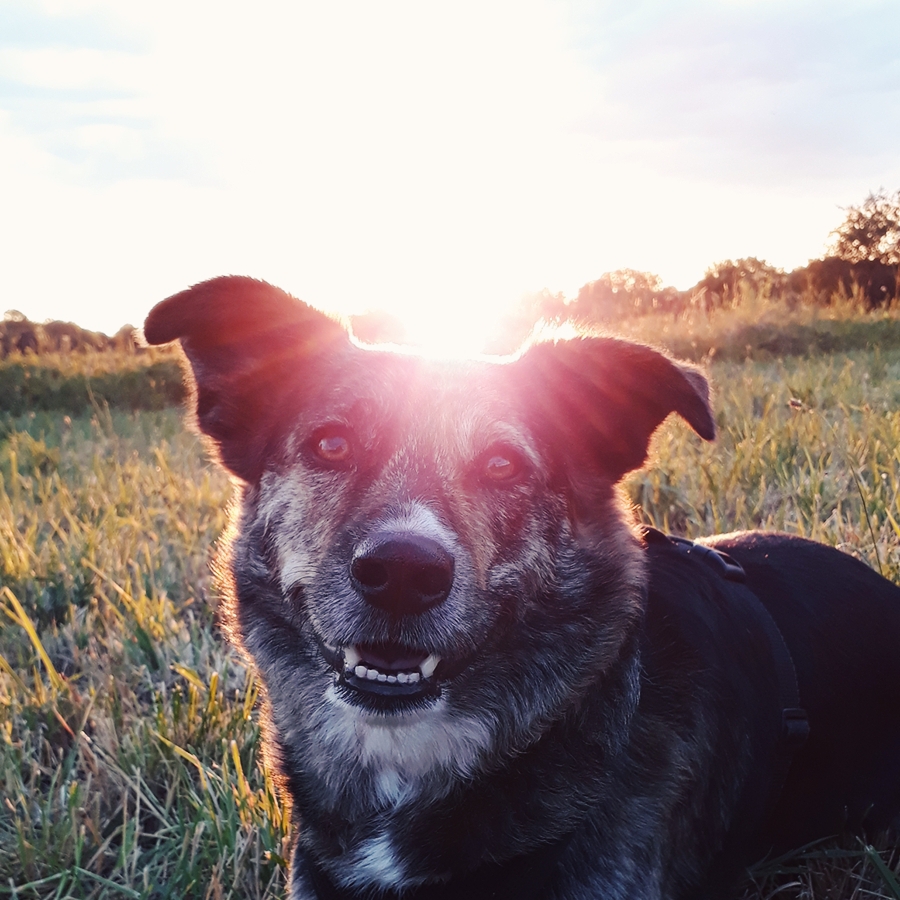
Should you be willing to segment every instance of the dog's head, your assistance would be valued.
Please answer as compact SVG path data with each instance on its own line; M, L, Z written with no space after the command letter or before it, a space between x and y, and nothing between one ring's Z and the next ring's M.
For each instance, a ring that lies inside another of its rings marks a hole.
M715 434L703 375L644 346L598 336L536 343L511 360L438 361L384 348L360 348L341 324L266 283L229 276L201 284L160 303L146 320L145 337L153 345L179 339L193 371L197 424L215 445L222 463L244 484L243 501L225 576L233 635L251 654L264 676L287 774L313 769L330 782L345 780L348 763L371 773L378 792L397 798L411 781L439 771L472 775L486 754L516 753L559 719L615 662L642 608L644 581L641 550L619 508L614 485L645 460L651 434L671 412L679 412L704 439Z

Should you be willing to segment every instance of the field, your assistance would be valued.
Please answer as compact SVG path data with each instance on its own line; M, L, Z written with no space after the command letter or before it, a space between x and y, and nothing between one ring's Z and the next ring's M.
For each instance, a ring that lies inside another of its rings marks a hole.
M208 563L217 537L225 526L231 488L174 409L122 412L98 403L79 414L42 410L0 417L0 895L24 898L275 898L281 895L289 836L288 817L260 763L255 679L216 634ZM839 546L900 583L900 349L883 349L779 359L711 362L720 437L706 446L679 422L668 422L657 438L652 464L625 484L638 518L687 537L751 527L785 530ZM746 898L900 897L900 858L889 843L880 852L849 837L842 842L808 850L800 861L774 861L756 868Z

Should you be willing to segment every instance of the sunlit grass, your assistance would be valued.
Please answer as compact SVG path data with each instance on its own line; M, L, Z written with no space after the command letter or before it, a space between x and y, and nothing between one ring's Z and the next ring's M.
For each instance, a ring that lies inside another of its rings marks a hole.
M768 360L794 355L804 356L880 348L884 350L900 350L900 305L894 304L869 312L862 309L860 299L835 297L829 306L820 306L771 300L766 294L742 293L739 305L706 312L701 309L687 309L681 315L649 314L621 319L613 325L617 333L664 347L679 357L700 360L712 358L742 361L747 359Z
M288 819L260 765L255 681L214 632L208 572L209 547L224 526L229 487L221 473L204 461L198 440L183 430L178 411L78 418L38 415L7 422L8 436L0 447L0 655L0 721L0 791L6 804L0 815L0 891L20 897L278 897L282 883Z
M258 686L214 629L208 563L211 547L224 526L231 487L221 472L205 460L199 440L183 429L180 412L109 413L100 408L88 414L40 413L0 421L0 895L28 898L273 898L282 895L288 836L287 816L259 762ZM662 427L649 468L628 478L626 489L643 520L689 536L750 527L776 528L836 545L900 580L900 351L875 351L768 362L715 362L712 367L720 439L707 445L674 419ZM897 897L888 874L896 871L896 854L890 847L881 855L851 839L840 852L814 847L803 859L760 867L746 898Z

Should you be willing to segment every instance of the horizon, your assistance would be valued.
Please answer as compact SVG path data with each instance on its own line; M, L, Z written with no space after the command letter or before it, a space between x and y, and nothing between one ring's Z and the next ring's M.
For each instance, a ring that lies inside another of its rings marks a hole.
M123 322L110 330L99 328L91 328L74 319L59 319L53 318L35 319L22 310L15 308L11 308L0 312L0 320L14 319L20 315L31 324L42 325L59 321L76 326L87 331L99 332L111 337L124 328L142 329L143 322ZM332 310L330 314L341 316L352 327L352 319L369 315L380 316L385 315L398 320L403 325L404 321L386 309L370 308L364 310L345 313ZM501 313L515 313L522 310L524 303L531 297L537 297L544 289L527 292L508 306L502 309ZM680 288L661 282L659 289L662 293L673 288L680 294L686 294L699 287L699 281L685 288ZM719 260L707 267L706 274L720 263L738 263L752 258L743 257L736 260ZM799 266L792 270L785 270L774 267L781 274L789 276L795 271L804 269L816 259L810 259L806 265ZM573 304L579 291L575 291L571 296L560 292L566 305ZM597 281L604 275L612 274L618 271L634 271L632 270L614 270L610 272L605 272L581 286L579 290ZM654 276L657 273L643 272L638 274ZM308 303L311 307L320 308L314 303ZM755 260L766 265L767 260ZM294 298L306 303L303 298Z

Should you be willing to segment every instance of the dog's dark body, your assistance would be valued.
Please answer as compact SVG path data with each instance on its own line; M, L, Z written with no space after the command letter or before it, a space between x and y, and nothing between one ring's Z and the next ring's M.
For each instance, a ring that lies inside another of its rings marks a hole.
M270 750L291 796L299 835L292 867L291 899L373 897L658 900L722 897L748 862L844 828L890 826L900 806L900 590L849 556L795 537L749 533L709 541L728 557L635 531L620 508L615 484L644 461L651 432L674 410L707 439L715 433L703 376L646 348L599 337L537 344L511 362L442 362L354 346L338 324L266 284L233 277L206 283L159 304L144 327L151 344L180 339L195 374L198 425L213 440L224 464L244 483L242 504L222 567L229 632L255 661L266 685ZM790 747L783 734L786 670L793 668L810 729L807 742ZM731 557L745 582L729 579L715 562Z

